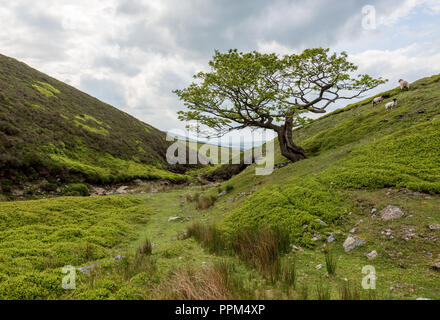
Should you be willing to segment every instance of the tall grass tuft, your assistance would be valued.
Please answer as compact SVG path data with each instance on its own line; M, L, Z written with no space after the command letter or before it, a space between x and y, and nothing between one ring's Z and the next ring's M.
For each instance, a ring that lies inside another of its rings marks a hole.
M289 240L288 233L281 230L274 231L270 228L260 229L251 229L239 232L232 238L232 247L236 254L243 260L262 273L267 278L274 282L280 279L281 273L281 255L286 252L289 245Z
M325 253L326 268L329 275L335 275L336 273L337 266L338 262L338 258L329 250L328 249Z
M296 264L295 260L287 260L282 264L281 271L282 282L287 298L288 296L289 298L291 289L295 290L296 286L297 278L297 271Z
M343 281L345 282L341 284L339 288L340 298L342 300L359 300L360 298L360 294L357 286L355 285L351 285L350 281Z
M331 296L330 291L330 287L327 283L327 285L324 285L321 279L316 286L316 294L317 300L323 301L324 300L330 300Z
M145 255L151 255L152 253L153 246L150 240L149 239L145 239L144 243L138 248L138 254Z
M213 225L205 225L200 223L196 223L188 227L187 232L188 237L194 237L198 241L212 253L221 253L225 251L225 241L220 231Z
M228 269L228 265L220 263L197 272L192 267L180 268L175 271L167 281L162 284L158 291L158 295L160 299L182 300L225 300L232 299L230 274Z

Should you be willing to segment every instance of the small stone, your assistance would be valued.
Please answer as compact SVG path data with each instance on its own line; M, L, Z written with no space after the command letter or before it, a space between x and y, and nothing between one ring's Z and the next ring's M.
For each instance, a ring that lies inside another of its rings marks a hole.
M319 224L323 226L327 226L327 223L326 223L320 219L315 219L315 221L319 223Z
M116 190L116 194L126 194L129 192L125 189L128 189L128 186L123 186L121 187Z
M373 260L377 258L378 256L378 254L376 250L373 250L373 251L366 255L369 260Z
M355 228L352 228L349 232L353 234L355 234L357 232L358 228L354 227Z
M440 260L436 262L429 268L432 270L440 272Z
M348 252L358 247L366 244L366 241L363 240L357 237L355 237L351 235L349 235L345 241L343 245L344 250L347 252Z
M125 257L121 255L119 255L109 260L110 261L119 261L125 259Z
M334 234L335 233L331 233L327 238L327 242L330 243L334 242L336 240Z
M434 225L430 225L429 228L431 231L439 231L440 229L440 224L436 224Z
M305 225L301 228L306 229L308 228L308 225Z
M404 212L398 207L396 206L390 205L383 209L380 214L383 221L386 221L403 217L404 216Z
M323 268L323 266L324 265L320 264L316 266L316 269L319 270Z
M224 192L220 192L218 195L218 198L225 196L227 193L226 191L222 191Z
M371 210L371 214L373 215L377 214L377 210L378 209L374 208Z
M168 223L169 222L175 221L181 219L181 217L171 217L168 219Z
M316 241L314 242L321 240L322 238L323 237L319 234L314 234L313 239L312 237L312 241Z
M364 222L362 219L357 223L356 222L355 227L359 226L360 224Z
M291 245L292 251L296 252L299 251L303 251L303 249L302 248L295 245Z
M411 228L408 228L403 230L404 235L402 237L403 240L408 241L412 239L417 237L416 232L415 234L415 229Z

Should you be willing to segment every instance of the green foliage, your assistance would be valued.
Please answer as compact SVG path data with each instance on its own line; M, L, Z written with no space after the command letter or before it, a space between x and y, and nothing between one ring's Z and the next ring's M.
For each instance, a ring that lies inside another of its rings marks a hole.
M32 87L33 87L39 91L42 94L47 97L55 97L56 95L60 93L60 91L49 84L45 82L40 81L36 83L38 84L33 84Z
M62 274L59 268L69 264L76 266L107 257L112 254L112 248L117 245L128 242L135 234L135 226L141 223L141 218L149 212L144 202L133 197L62 198L21 202L0 202L0 232L1 236L0 249L0 275L6 275L0 277L0 299L54 299L64 293L61 287Z
M69 186L68 187L66 191L66 195L73 196L89 196L90 194L90 190L87 185L83 184L73 184Z
M352 189L366 188L375 189L388 187L407 188L416 191L434 194L440 193L440 120L424 123L402 130L378 140L355 149L348 158L343 160L323 173L322 180L328 183L334 183L337 187Z
M165 140L165 134L125 113L83 93L66 84L49 77L13 59L0 55L0 169L3 178L11 181L12 186L21 187L28 182L33 182L45 179L52 181L60 181L59 185L83 181L96 183L103 182L121 182L139 177L185 181L187 179L168 171L177 169L168 165L165 158L167 148L171 144ZM115 163L110 170L106 167L110 161Z
M190 110L179 112L179 119L183 121L197 120L202 124L221 132L228 130L246 127L259 127L277 130L274 121L283 122L291 119L293 123L288 122L294 127L305 123L305 118L300 115L306 111L321 112L316 106L323 98L331 98L335 100L327 103L322 108L339 99L338 92L343 89L364 92L385 82L381 79L374 79L367 75L360 75L354 78L352 74L358 68L347 60L347 53L335 54L329 54L329 49L316 48L304 50L301 54L294 54L280 57L275 54L262 54L257 52L243 53L236 50L230 50L226 53L215 52L213 59L208 63L212 71L198 73L195 77L199 82L191 84L188 88L174 91ZM317 96L321 97L315 101Z
M221 224L221 226L227 233L232 233L236 230L240 230L248 228L259 228L267 226L282 228L287 228L291 241L307 246L313 246L311 239L313 234L323 228L319 223L315 221L318 218L328 223L333 223L345 212L341 209L346 205L343 198L337 193L325 185L312 178L308 178L283 185L273 185L263 188L252 195L246 203L229 214Z
M336 273L337 266L338 262L338 258L329 250L328 249L325 253L326 268L329 275L335 275Z

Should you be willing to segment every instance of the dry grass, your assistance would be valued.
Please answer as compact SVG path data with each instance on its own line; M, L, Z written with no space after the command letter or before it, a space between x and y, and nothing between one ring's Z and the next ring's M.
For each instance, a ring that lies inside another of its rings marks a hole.
M360 298L360 294L357 286L353 285L348 281L347 281L343 283L342 283L339 289L340 297L341 300L359 300Z
M281 275L281 263L280 261L282 253L286 251L289 243L288 238L284 232L279 231L274 231L270 228L266 228L261 230L249 230L237 233L232 240L232 246L236 254L243 260L259 271L267 278L274 282L280 279Z
M194 202L197 210L204 210L208 209L214 205L218 198L214 195L202 195L199 193L195 193L194 195L188 194L186 196L186 200L189 202Z
M220 253L226 250L226 246L225 241L221 234L214 225L204 225L200 223L196 223L187 228L187 233L188 237L194 237L198 241L212 253Z
M145 239L144 243L138 248L137 252L141 255L145 255L147 256L152 254L153 245L149 239Z
M169 279L158 288L158 299L175 300L227 300L232 299L230 274L223 264L216 264L211 267L206 267L197 272L192 267L180 268L173 273Z

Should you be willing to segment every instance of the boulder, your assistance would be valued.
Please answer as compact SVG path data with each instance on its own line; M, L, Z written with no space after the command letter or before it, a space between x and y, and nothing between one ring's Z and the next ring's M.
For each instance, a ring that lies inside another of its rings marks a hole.
M358 247L366 244L366 241L363 240L357 237L355 237L351 235L349 235L345 241L343 245L344 250L347 252L348 252Z
M404 212L398 207L396 206L390 205L388 206L380 212L381 217L383 221L386 221L403 217L404 216Z

